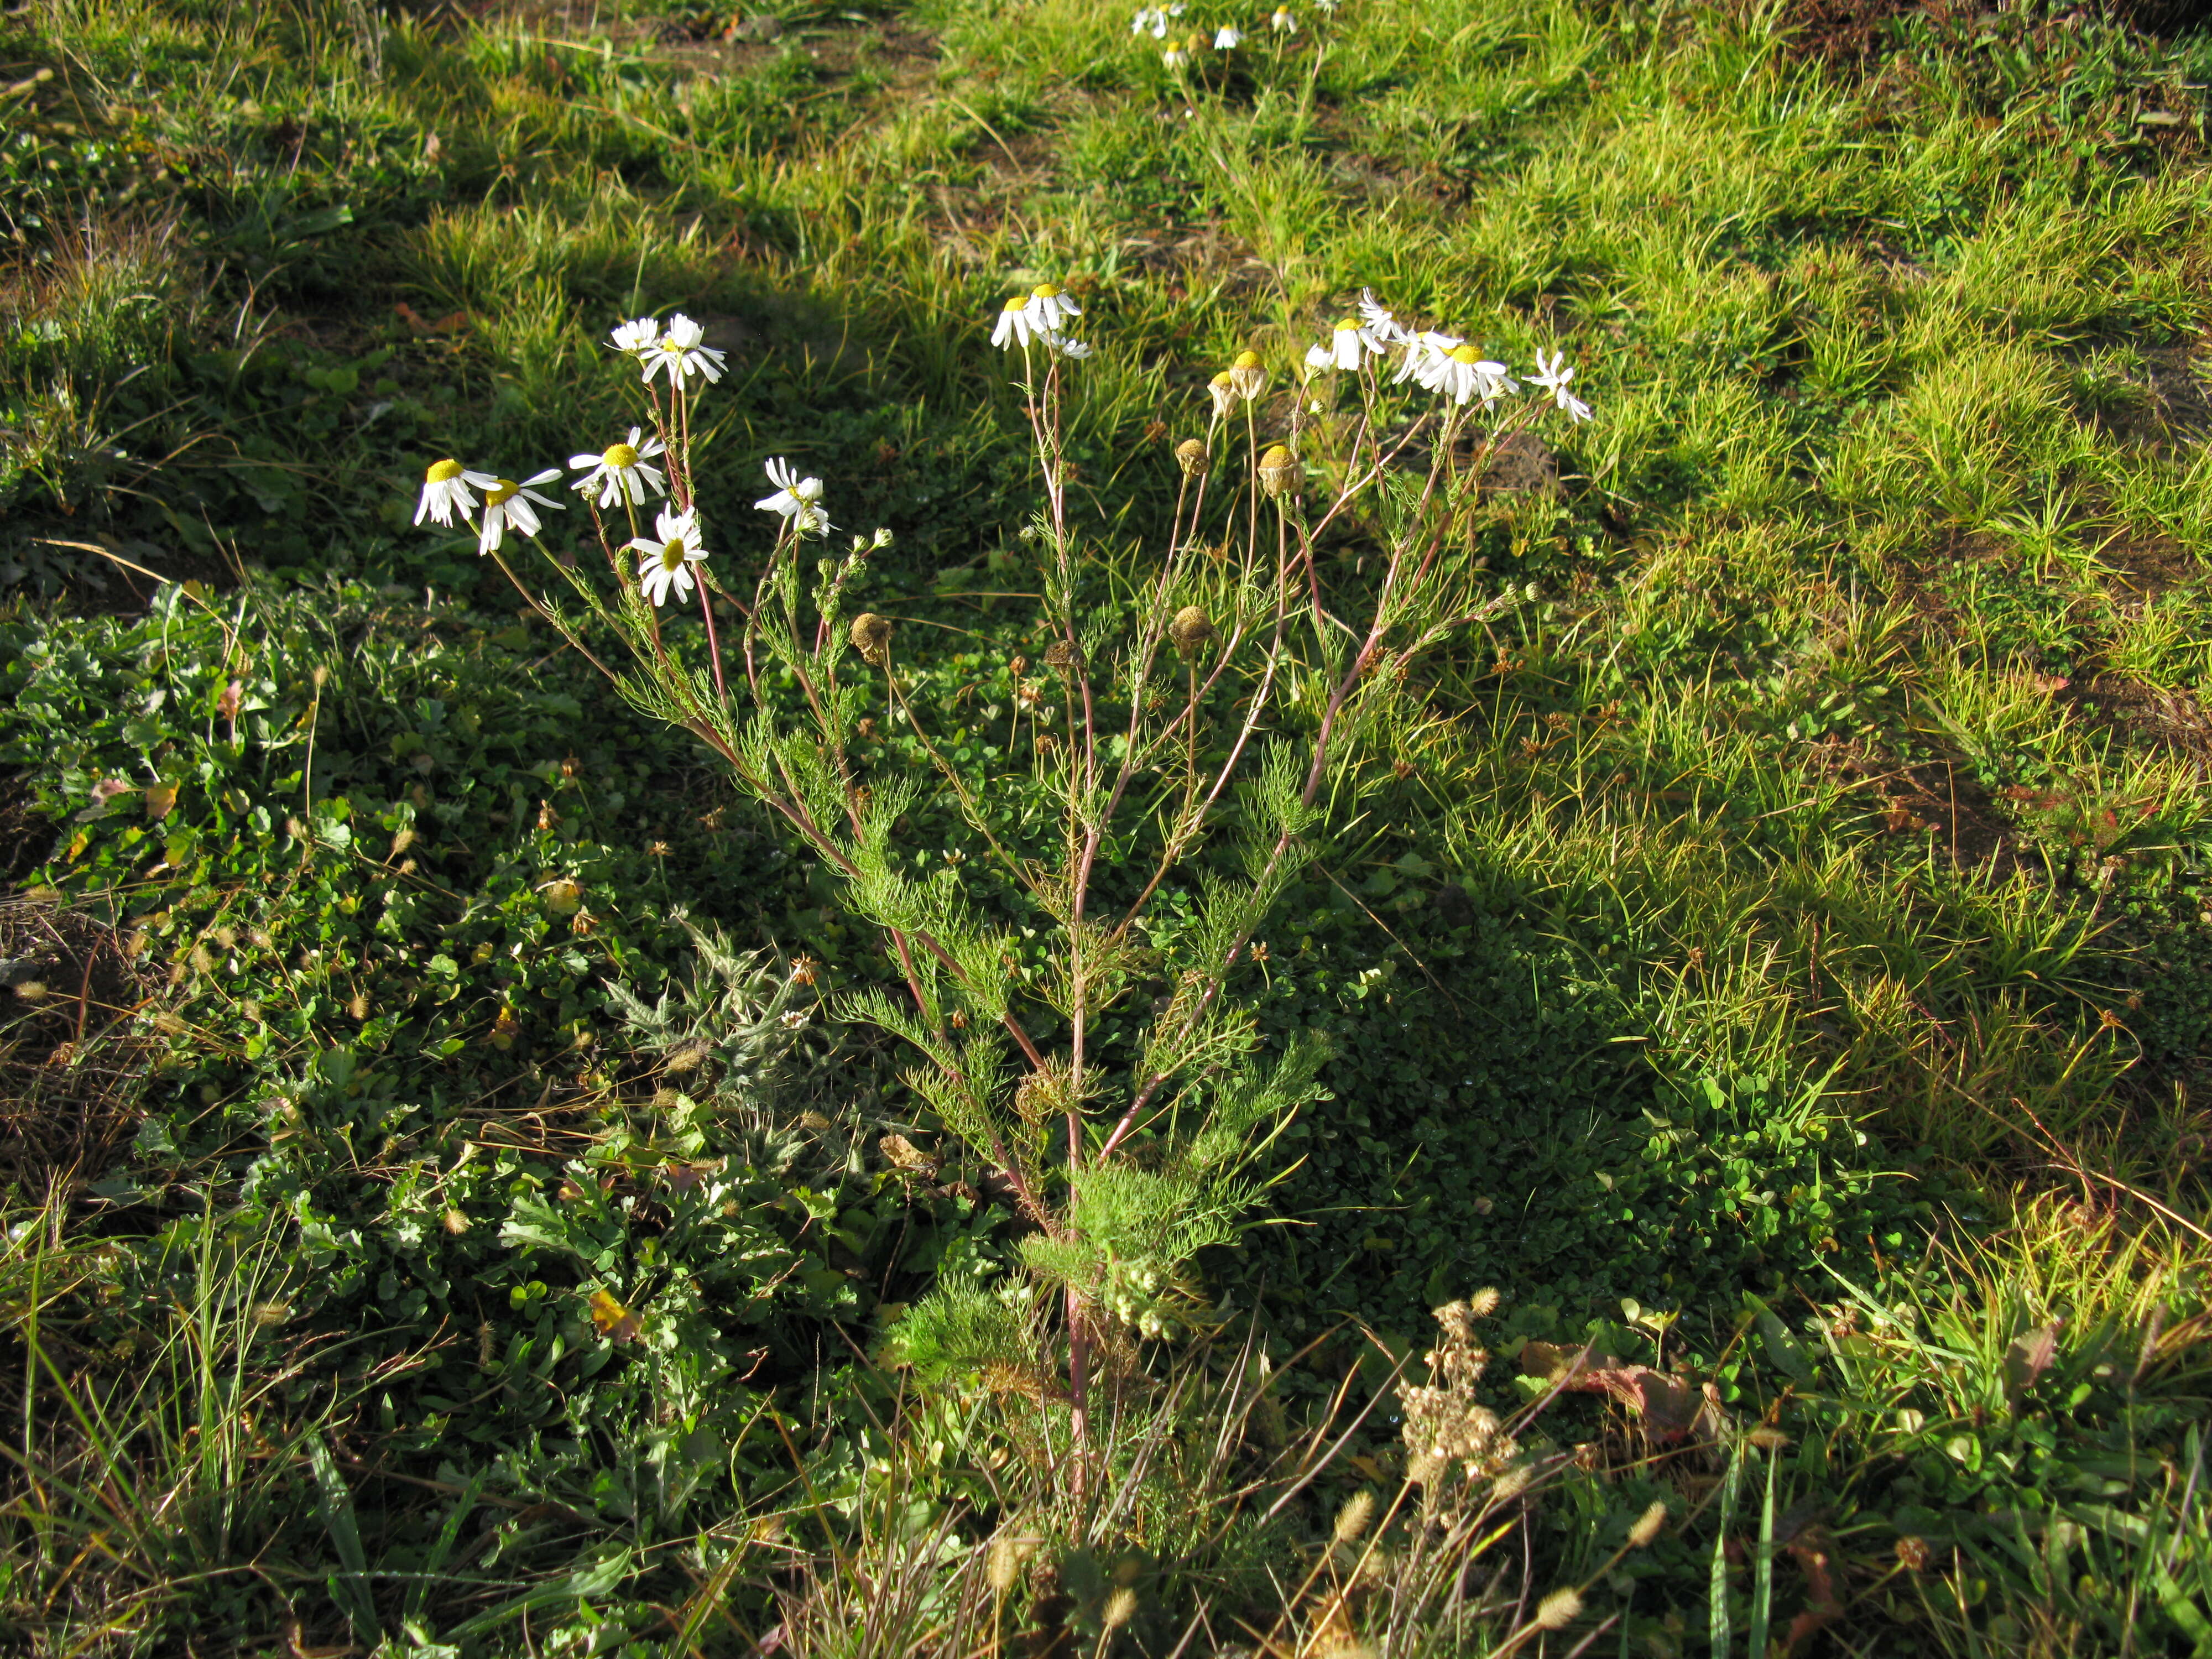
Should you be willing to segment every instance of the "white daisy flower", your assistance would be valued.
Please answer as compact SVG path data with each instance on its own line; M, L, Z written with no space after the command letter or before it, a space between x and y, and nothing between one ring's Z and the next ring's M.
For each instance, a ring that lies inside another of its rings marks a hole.
M778 487L775 494L756 501L757 509L777 513L791 521L793 531L804 534L822 534L830 526L820 503L823 484L818 477L800 476L784 458L775 458L766 462L765 470L769 479Z
M459 462L446 458L428 467L414 521L419 526L427 516L441 526L451 527L457 514L465 520L473 515L477 503L473 490L488 490L499 482L495 476L466 470Z
M1431 330L1406 335L1402 341L1406 354L1394 379L1394 384L1401 384L1411 378L1428 390L1437 391L1449 354L1464 343L1458 337Z
M1241 45L1244 38L1243 33L1232 26L1224 26L1216 33L1213 42L1214 50L1222 51L1232 50Z
M1178 71L1188 67L1191 60L1188 51L1179 46L1168 48L1162 52L1163 64L1171 71Z
M1564 353L1554 352L1547 366L1543 351L1537 352L1537 373L1529 377L1529 384L1553 394L1557 408L1569 413L1571 418L1578 422L1591 419L1591 412L1588 405L1566 390L1576 372L1571 368L1564 367Z
M1313 374L1327 370L1334 367L1334 356L1330 345L1320 343L1310 347L1305 353L1304 362L1309 377Z
M644 379L649 383L659 369L665 368L672 386L688 382L692 374L702 374L710 383L718 381L724 371L725 352L702 345L703 330L699 324L680 313L672 316L665 336L644 352L645 362Z
M1352 319L1339 319L1333 326L1331 341L1326 349L1329 352L1334 367L1340 370L1353 371L1358 368L1367 349L1359 322Z
M1297 31L1297 24L1294 15L1287 8L1279 7L1273 11L1269 19L1269 27L1277 33L1293 33Z
M642 318L618 324L612 331L610 340L616 349L629 355L641 355L656 343L660 326L653 318Z
M560 469L549 469L520 483L501 477L486 492L480 532L479 555L497 550L502 544L506 529L510 526L524 535L536 538L543 526L536 508L539 507L563 511L562 503L536 493L535 487L557 481L561 477Z
M1032 307L1034 295L1015 295L1006 301L1000 313L991 337L991 345L1000 349L1024 349L1042 331Z
M1461 405L1478 398L1488 408L1503 391L1517 389L1503 364L1481 359L1476 347L1462 343L1453 349L1434 366L1433 378L1423 382Z
M1370 351L1379 355L1392 346L1403 343L1408 336L1391 312L1375 300L1370 289L1363 289L1358 308L1362 325L1362 337Z
M1040 342L1051 354L1077 361L1085 360L1093 355L1093 349L1088 344L1054 331L1042 331L1038 336Z
M1080 307L1056 286L1048 283L1035 287L1027 303L1030 313L1042 332L1056 332L1063 329L1067 321L1082 315Z
M641 428L632 426L626 441L616 443L599 454L583 453L571 457L571 469L589 469L588 475L574 483L573 488L588 496L597 490L599 505L605 508L626 499L632 505L641 505L647 498L647 490L656 495L666 494L664 473L646 463L664 453L665 446L659 437L646 439Z
M653 535L635 538L626 548L639 554L638 573L641 587L651 602L658 607L665 604L672 588L680 600L690 598L695 580L690 567L707 559L695 509L678 514L664 507L658 514Z

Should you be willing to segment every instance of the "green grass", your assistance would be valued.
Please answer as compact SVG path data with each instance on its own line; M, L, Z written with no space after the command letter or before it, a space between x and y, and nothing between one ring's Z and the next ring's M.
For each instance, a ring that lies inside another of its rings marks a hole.
M0 1525L0 1627L35 1652L167 1652L213 1629L240 1650L549 1650L740 1651L780 1621L821 1652L1011 1650L1020 1632L1126 1653L1274 1639L1486 1652L1569 1583L1584 1606L1553 1646L1685 1654L1808 1620L1794 1652L2172 1652L2212 1643L2203 1425L2205 1053L2212 1049L2212 597L2203 272L2212 267L2211 36L2158 40L2024 11L1895 22L1863 70L1820 67L1764 10L1573 0L1343 7L1282 40L1238 13L1252 38L1189 103L1122 12L1053 1L783 11L781 35L720 54L709 8L540 16L83 1L0 23L0 761L10 897L120 936L100 987L4 914L11 1469ZM1133 1498L1103 1513L1060 1491L1021 1395L915 1394L866 1357L938 1272L1006 1261L1012 1229L970 1170L901 1165L884 1138L948 1154L878 1040L821 1023L763 1051L744 1018L791 988L715 969L672 911L820 968L803 1000L885 979L884 949L688 742L624 706L461 542L408 524L421 467L444 453L531 470L601 444L626 416L599 342L618 317L683 307L732 349L699 477L705 516L738 544L770 453L830 479L843 522L897 531L868 602L913 625L927 700L985 766L1036 638L1017 531L1035 509L1020 409L982 342L1011 287L1067 280L1099 350L1075 413L1079 518L1118 561L1158 536L1209 375L1249 344L1281 376L1362 288L1510 362L1565 348L1599 417L1561 443L1565 491L1505 503L1468 550L1522 601L1423 671L1423 718L1374 757L1362 820L1284 901L1253 996L1265 1030L1331 1035L1330 1097L1293 1123L1272 1226L1206 1267L1231 1317L1211 1348L1171 1363L1114 1445ZM1401 1491L1392 1366L1427 1345L1430 1307L1496 1284L1500 1354L1566 1342L1713 1385L1717 1417L1684 1443L1608 1396L1564 1395L1522 1434L1536 1477L1507 1577L1437 1600L1435 1540L1492 1512L1416 1492L1376 1534L1390 1569L1356 1569L1330 1526L1352 1490ZM991 1580L991 1537L1037 1540L1011 1584ZM135 1101L70 1080L106 1066L147 1076ZM594 1291L641 1316L636 1342L594 1323ZM1605 1565L1655 1497L1668 1532ZM1144 1607L1116 1635L1104 1610L1123 1571ZM64 1109L81 1164L40 1154Z

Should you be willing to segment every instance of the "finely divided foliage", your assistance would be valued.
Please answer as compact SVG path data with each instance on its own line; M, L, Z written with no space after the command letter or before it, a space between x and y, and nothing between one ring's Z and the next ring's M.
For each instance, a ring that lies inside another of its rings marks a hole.
M1174 1656L2151 1655L2212 1641L2205 1054L2212 1043L2212 38L2154 0L918 0L890 5L64 0L0 11L0 1648L37 1654L689 1655Z
M549 560L567 595L544 598L485 543L526 599L594 664L609 635L626 647L633 666L605 671L638 707L696 736L841 879L848 908L884 932L904 977L904 994L855 993L840 1012L902 1038L919 1057L906 1082L1010 1193L1029 1226L1004 1316L979 1317L975 1287L949 1279L905 1315L891 1346L941 1376L1037 1365L1036 1297L1056 1306L1071 1445L1090 1455L1092 1379L1105 1346L1203 1328L1209 1310L1194 1272L1200 1251L1234 1242L1267 1185L1278 1130L1316 1092L1326 1045L1309 1036L1266 1057L1243 977L1255 936L1343 821L1364 751L1405 714L1403 685L1432 648L1513 603L1467 553L1492 454L1549 412L1589 420L1557 353L1529 379L1554 397L1500 408L1519 386L1455 335L1406 328L1368 293L1348 351L1312 348L1281 440L1261 433L1257 403L1270 378L1257 352L1238 353L1199 436L1176 449L1182 483L1163 547L1108 569L1106 544L1071 512L1066 431L1089 346L1065 332L1083 310L1059 285L1042 283L1000 309L989 343L1012 355L1044 507L1027 528L1049 638L1028 749L1004 756L1052 805L1024 842L1002 839L976 796L1000 786L948 763L911 702L895 625L854 605L888 532L810 558L829 526L823 481L768 460L776 533L746 592L708 562L694 492L696 404L726 368L688 318L619 324L612 348L640 363L653 433L575 459L607 568L603 575ZM1018 977L1016 941L985 921L951 866L926 872L900 834L930 789L988 844L997 876L1025 896L1056 929L1046 971ZM866 708L915 732L931 773L877 776L856 748ZM1357 517L1383 526L1371 581L1326 580L1317 547L1334 525ZM670 501L652 532L617 547L603 513L633 486L665 487L645 456L665 457ZM1102 1017L1141 996L1152 1000L1123 1072L1100 1058ZM1085 620L1094 592L1115 580L1137 596L1135 630L1121 638ZM1148 950L1155 901L1183 889L1192 906L1179 949ZM458 462L438 461L423 489L455 513L474 512ZM696 589L702 651L676 633L676 616ZM718 599L741 623L726 652L714 624ZM1237 849L1225 863L1202 856L1227 831Z

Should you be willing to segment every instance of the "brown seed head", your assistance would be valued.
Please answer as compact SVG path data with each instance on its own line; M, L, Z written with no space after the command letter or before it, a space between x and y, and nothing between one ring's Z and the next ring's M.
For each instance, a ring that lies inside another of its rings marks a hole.
M1012 1538L1002 1535L993 1541L988 1559L987 1580L993 1593L1003 1596L1015 1587L1024 1563L1036 1548L1036 1540Z
M1116 1630L1128 1624L1137 1612L1138 1600L1135 1591L1125 1586L1116 1589L1108 1597L1101 1615L1102 1623L1108 1631Z
M1555 1631L1565 1628L1581 1613L1582 1601L1578 1592L1571 1587L1556 1590L1543 1599L1535 1613L1534 1622L1540 1629Z
M1206 445L1198 438L1188 438L1178 444L1174 452L1184 477L1201 479L1209 471L1210 457Z
M1042 660L1046 665L1062 672L1079 671L1083 665L1083 655L1079 649L1064 639L1054 641L1044 652Z
M854 618L848 631L850 642L866 662L880 667L886 665L892 628L890 620L872 612L863 612Z
M1216 637L1217 630L1203 610L1194 605L1179 610L1167 629L1168 637L1186 660L1193 659L1204 647Z
M1663 1500L1655 1500L1632 1526L1628 1535L1628 1543L1631 1548L1644 1548L1655 1540L1662 1529L1667 1517L1667 1507Z
M1931 1552L1925 1540L1916 1535L1908 1534L1899 1537L1894 1547L1894 1553L1899 1564L1907 1570L1917 1573L1924 1571L1929 1563Z
M1372 1520L1376 1505L1375 1495L1370 1491L1363 1489L1347 1500L1340 1510L1334 1524L1334 1537L1338 1543L1348 1543L1363 1536Z

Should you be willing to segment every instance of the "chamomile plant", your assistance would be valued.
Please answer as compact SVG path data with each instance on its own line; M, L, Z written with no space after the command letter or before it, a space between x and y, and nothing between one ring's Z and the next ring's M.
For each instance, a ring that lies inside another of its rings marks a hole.
M903 1313L888 1351L942 1382L1018 1375L1082 1469L1102 1380L1129 1377L1145 1349L1207 1322L1199 1254L1241 1233L1280 1165L1270 1152L1291 1115L1319 1092L1320 1042L1264 1042L1255 1020L1260 930L1358 805L1364 757L1421 713L1411 676L1425 653L1515 602L1468 554L1492 446L1536 421L1589 418L1556 356L1519 375L1458 334L1407 325L1369 295L1299 361L1275 365L1246 350L1200 386L1189 434L1170 449L1177 492L1164 536L1133 556L1076 510L1066 439L1092 347L1074 337L1085 313L1078 295L1051 283L1017 294L978 326L1018 384L1039 488L1036 512L1016 538L1035 562L1039 660L1008 662L1018 714L1004 747L975 751L934 734L902 619L859 603L888 531L857 535L833 522L835 489L781 457L766 458L757 518L706 524L693 494L694 405L726 368L685 319L622 324L611 343L638 371L647 415L622 438L570 461L602 561L546 559L546 592L520 580L492 537L483 544L568 639L641 708L693 733L841 885L843 905L881 938L897 989L848 993L835 1010L901 1037L915 1057L905 1082L1023 1220L1016 1274L946 1284ZM422 489L426 516L471 522L503 483L441 460ZM981 851L972 868L911 846L913 823L949 814L966 822ZM1356 562L1320 555L1348 536L1362 545Z

